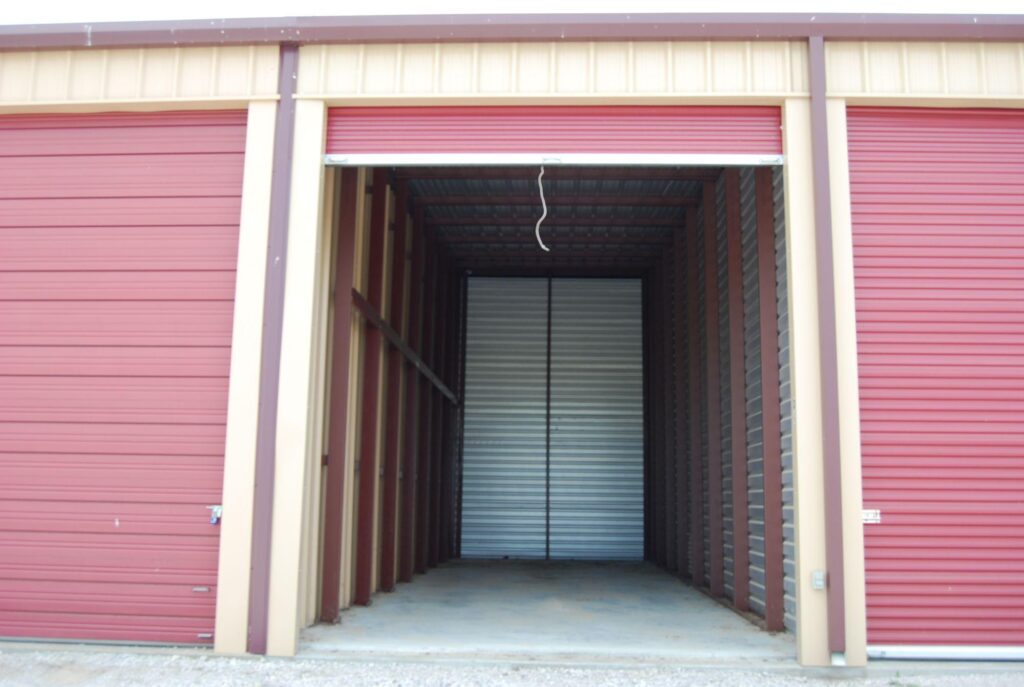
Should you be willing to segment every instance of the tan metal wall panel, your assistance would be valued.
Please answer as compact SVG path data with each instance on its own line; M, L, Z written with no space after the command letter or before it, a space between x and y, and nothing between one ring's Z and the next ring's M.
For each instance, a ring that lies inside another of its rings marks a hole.
M455 43L451 44L318 45L302 47L299 80L299 96L319 98L368 100L473 98L483 100L534 98L603 99L627 96L657 100L675 97L757 97L769 100L807 92L806 45L801 41L743 42L696 42Z
M1024 43L987 42L848 42L826 42L828 95L834 97L892 99L943 99L1024 101Z
M0 52L0 108L36 109L50 107L123 104L142 105L149 103L191 103L207 101L242 101L261 98L275 98L277 94L278 50L276 45L246 46L9 52Z

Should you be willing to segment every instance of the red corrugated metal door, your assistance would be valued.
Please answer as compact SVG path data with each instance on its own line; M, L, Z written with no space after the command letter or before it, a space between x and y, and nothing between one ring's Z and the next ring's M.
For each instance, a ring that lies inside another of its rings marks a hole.
M881 511L881 523L865 525L869 645L1024 645L1024 111L850 108L848 117L852 193L862 437L864 508Z
M329 111L327 150L328 154L460 154L464 153L641 154L728 154L781 155L781 113L778 107L592 106L466 107L367 107L333 108Z
M245 133L245 112L0 116L0 636L198 643L208 642L213 631L219 528L210 524L208 505L220 504L234 288Z

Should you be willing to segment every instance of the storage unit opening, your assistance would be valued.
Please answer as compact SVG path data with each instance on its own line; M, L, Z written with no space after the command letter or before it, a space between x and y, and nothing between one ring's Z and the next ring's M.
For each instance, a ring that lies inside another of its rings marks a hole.
M560 166L536 166L413 166L329 168L332 290L325 347L324 465L317 601L323 625L306 631L306 647L326 646L397 649L399 626L451 612L448 650L478 648L480 633L501 637L511 623L543 645L544 627L560 626L533 602L550 597L591 616L615 598L616 614L671 636L673 625L738 621L738 632L795 630L791 417L782 167ZM697 633L663 643L666 652L704 646ZM760 632L770 647L791 659L790 640ZM650 638L614 644L638 650L662 645ZM737 619L712 598L746 616ZM670 608L678 619L658 618Z

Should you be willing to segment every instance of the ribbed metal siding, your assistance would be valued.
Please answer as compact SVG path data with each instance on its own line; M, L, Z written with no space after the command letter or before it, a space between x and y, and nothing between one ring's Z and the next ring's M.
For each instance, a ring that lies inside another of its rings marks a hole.
M782 167L775 167L773 171L774 230L775 238L776 278L776 292L778 327L780 402L783 528L784 604L784 624L791 631L796 632L795 510L793 468L793 415L792 374L790 362L790 331L788 303L788 273L785 236L784 176Z
M465 401L461 551L463 557L501 557L544 558L546 554L546 448L548 279L469 278L468 291L465 379Z
M1024 270L1024 112L1012 111L849 108L848 114L857 314L864 508L881 510L881 524L865 524L868 637L869 644L1024 645Z
M635 279L553 279L552 286L551 435L551 557L562 559L643 559L643 459L642 336L641 281Z
M697 256L697 310L697 328L699 363L699 375L698 380L702 405L699 423L701 472L705 493L702 503L702 532L704 552L704 584L710 586L711 551L710 542L711 523L710 518L710 499L707 493L710 483L710 476L708 430L708 417L706 403L708 396L707 333L706 306L707 300L705 250L705 211L702 205L697 214L697 223L694 234Z
M358 107L330 108L328 117L327 152L336 154L429 153L638 153L781 154L781 111L778 107L668 106L460 106L456 107Z
M208 507L221 501L233 305L246 122L245 112L13 116L0 118L0 484L0 636L209 644L213 633L220 529L210 524Z
M745 168L740 171L741 228L743 264L744 337L746 393L747 451L750 572L749 605L754 612L763 615L765 603L764 540L764 497L762 397L761 391L760 310L758 287L755 176L753 168Z
M719 383L721 403L721 424L723 515L724 584L726 595L731 599L734 589L734 560L732 487L731 398L729 340L729 319L726 210L724 175L720 175L715 188L716 212L716 252L718 265L717 286L719 297L718 315L719 321Z

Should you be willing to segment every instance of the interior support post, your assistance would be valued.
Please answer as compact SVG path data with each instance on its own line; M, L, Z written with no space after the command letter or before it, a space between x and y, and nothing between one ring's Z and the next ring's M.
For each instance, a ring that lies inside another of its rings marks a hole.
M404 428L401 421L401 392L404 368L404 357L397 347L391 345L388 349L387 366L386 412L383 419L385 439L382 500L380 586L382 591L389 592L394 590L396 575L399 475L399 458ZM389 295L389 307L385 318L399 335L408 338L408 329L403 327L403 319L405 288L408 184L407 180L398 180L395 189L395 214L391 229L392 237L392 253Z
M740 186L739 169L727 169L725 173L726 236L727 246L727 295L728 299L731 421L733 536L733 605L741 611L749 610L749 526L747 452L745 358L744 341L743 272L742 239L740 209Z
M340 170L340 205L338 219L338 239L334 287L331 297L334 305L330 391L330 407L324 514L324 535L322 559L320 619L325 622L335 623L339 614L342 548L343 502L345 459L346 454L352 318L353 314L350 293L353 286L357 208L357 195L363 191L359 188L359 170L352 168Z
M689 501L687 495L687 406L686 369L683 364L687 347L686 302L688 270L686 262L684 233L688 224L676 228L673 234L673 247L671 257L674 264L675 279L673 285L673 325L674 339L673 354L675 365L673 377L675 404L673 420L675 425L676 444L674 448L673 460L675 467L675 477L674 494L679 505L675 530L678 575L683 576L687 574L690 559L689 524Z
M715 182L703 182L703 192L705 260L705 315L707 377L706 404L708 435L708 503L709 525L709 571L710 593L717 597L724 596L724 547L721 424L720 370L719 351L719 313L717 235L717 209Z
M357 466L359 486L358 516L356 538L356 568L354 604L368 606L373 589L374 547L374 533L377 510L377 477L378 407L381 383L382 333L377 327L365 327L364 332L364 369L359 460ZM388 191L388 181L386 169L375 169L373 173L369 246L368 282L366 299L378 312L382 311Z
M411 582L415 571L417 519L417 496L419 480L418 459L421 397L420 390L420 377L411 362L406 361L404 411L404 442L402 448L402 470L403 474L401 504L400 548L398 582ZM422 357L423 289L422 285L424 256L422 209L416 208L413 215L412 238L407 338L410 347Z
M768 631L780 631L784 629L784 588L781 438L781 414L779 380L779 358L776 289L773 186L771 168L764 167L756 170L755 179L758 285L760 317L762 411L762 433L764 490L765 621Z
M704 482L702 464L701 428L700 357L697 293L698 289L698 260L696 236L697 230L696 212L691 208L687 213L686 261L687 269L687 322L689 349L688 372L690 445L689 458L690 492L690 536L693 585L704 588L704 559L703 522Z

